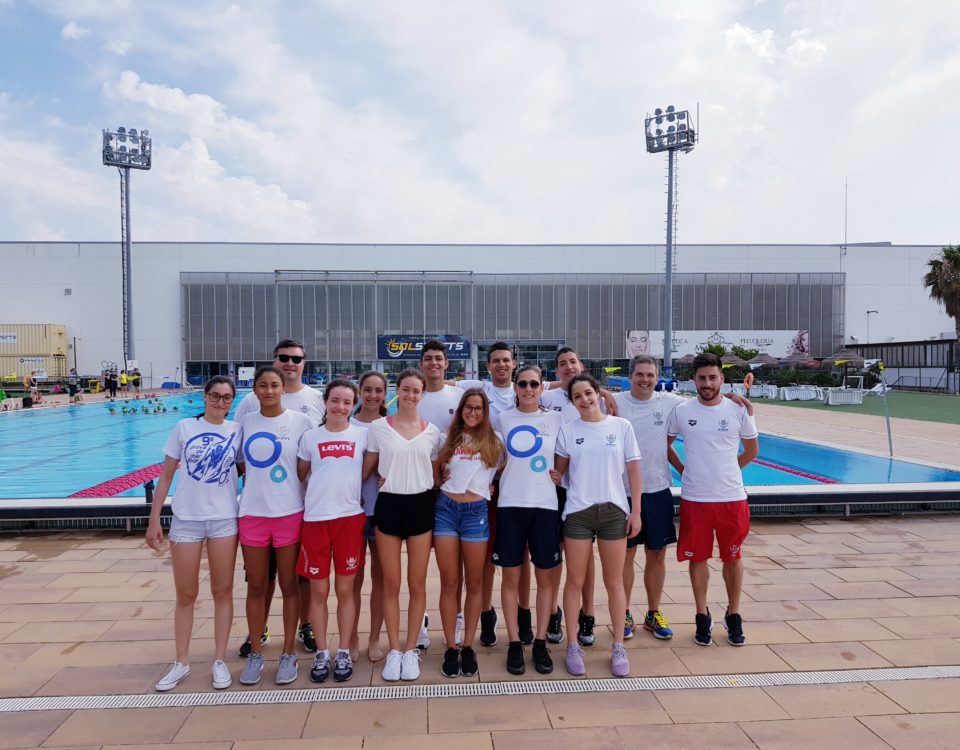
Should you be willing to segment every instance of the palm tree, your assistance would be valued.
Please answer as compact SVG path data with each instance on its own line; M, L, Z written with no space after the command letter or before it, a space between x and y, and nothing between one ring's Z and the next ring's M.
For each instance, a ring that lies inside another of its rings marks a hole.
M930 297L944 307L947 315L953 318L957 337L960 341L960 246L951 246L943 247L941 256L932 258L927 263L929 269L924 277L924 286L930 291Z

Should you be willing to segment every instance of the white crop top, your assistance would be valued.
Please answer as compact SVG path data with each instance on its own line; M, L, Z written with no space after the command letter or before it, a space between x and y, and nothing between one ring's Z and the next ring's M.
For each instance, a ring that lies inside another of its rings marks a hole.
M489 501L490 495L490 485L500 465L489 467L484 463L480 454L468 452L469 435L464 435L463 442L446 466L449 471L449 477L440 488L442 492L460 494L470 492ZM499 433L495 433L502 445L503 439Z

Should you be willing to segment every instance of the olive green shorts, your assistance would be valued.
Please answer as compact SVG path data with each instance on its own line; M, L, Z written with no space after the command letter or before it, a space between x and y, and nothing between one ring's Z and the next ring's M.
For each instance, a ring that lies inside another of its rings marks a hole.
M563 534L565 538L581 540L591 540L596 539L613 541L627 538L626 530L628 517L621 507L611 502L604 502L570 514L565 518L563 526Z

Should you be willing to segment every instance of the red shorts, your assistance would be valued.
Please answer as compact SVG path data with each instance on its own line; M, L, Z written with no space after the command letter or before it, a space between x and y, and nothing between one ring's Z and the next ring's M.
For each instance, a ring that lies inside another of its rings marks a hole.
M239 536L241 545L245 546L263 548L282 548L299 542L303 523L303 511L290 515L279 517L241 516L239 520Z
M680 499L680 526L677 547L677 561L704 562L713 556L714 533L716 537L720 559L726 563L741 558L741 545L750 531L750 514L748 500L729 502L700 502Z
M356 574L365 563L364 530L366 523L366 515L362 512L352 516L322 521L304 522L297 568L298 574L309 579L329 579L332 559L336 575L345 576Z

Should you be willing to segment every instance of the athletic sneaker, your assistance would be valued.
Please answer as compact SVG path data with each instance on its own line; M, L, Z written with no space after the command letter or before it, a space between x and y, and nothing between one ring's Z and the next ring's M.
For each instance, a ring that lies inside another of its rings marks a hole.
M245 658L249 657L252 651L252 647L249 635L239 649L239 655L241 658ZM262 633L260 641L262 646L268 644L270 641L269 627L267 626Z
M476 675L479 669L475 651L472 647L466 646L461 649L460 655L461 665L460 670L461 674L468 677Z
M262 654L254 652L249 655L248 661L239 678L240 683L246 685L252 685L260 682L264 663L264 658Z
M386 681L398 681L401 676L401 669L402 655L400 651L396 650L390 650L386 657L382 673L382 679Z
M316 653L310 672L310 678L313 683L321 683L326 682L329 676L330 668L329 670L330 659L328 650L323 650Z
M350 680L353 675L353 665L352 658L348 650L339 649L335 659L334 678L334 682L345 682Z
M304 650L310 653L313 653L317 651L317 645L313 629L311 623L305 622L299 628L297 636L297 640L304 646Z
M429 647L431 641L428 632L429 616L425 613L416 643L416 649L425 650Z
M743 646L745 643L745 636L743 631L741 614L737 613L731 614L727 611L724 617L724 626L728 634L728 642L734 646Z
M232 683L232 677L226 664L221 660L215 660L212 665L212 687L219 690L229 688Z
M631 612L627 609L624 622L624 632L623 636L625 640L632 639L635 627L635 623Z
M570 643L567 648L565 663L568 673L575 676L584 676L586 671L583 657L584 653L582 649L578 644Z
M480 620L481 632L479 638L481 645L488 647L496 646L497 641L497 637L495 629L498 621L498 617L495 610L492 606L491 609L480 613Z
M441 668L441 673L448 678L454 678L460 675L460 655L456 648L448 647L445 652Z
M595 641L595 620L594 616L586 615L581 609L577 620L579 624L577 636L578 643L582 646L592 646Z
M298 660L296 654L281 654L280 656L278 668L275 679L276 685L282 685L289 684L297 680L298 674Z
M613 644L611 658L611 671L614 676L619 677L625 677L629 675L630 670L630 666L624 646L618 643Z
M160 692L165 692L174 688L184 679L190 674L190 667L181 663L176 660L156 684L155 689Z
M696 626L695 641L698 645L705 646L710 646L712 643L712 637L711 632L714 624L708 608L706 615L696 613Z
M525 645L529 645L533 643L535 636L532 626L532 614L530 609L518 608L518 628L520 641Z
M532 656L533 661L536 671L541 674L550 674L553 670L553 663L545 640L535 639L533 643Z
M651 633L654 637L663 640L670 640L673 636L673 632L669 627L667 622L661 610L655 611L648 611L645 617L643 627L646 631Z
M463 641L464 621L464 616L462 611L457 614L455 625L455 644L458 646L462 645Z
M507 659L507 670L510 674L517 675L523 675L525 670L523 644L519 641L513 641L508 644Z
M402 653L401 663L400 678L406 681L415 680L420 677L420 653L418 649L413 649Z
M562 642L564 638L562 627L563 615L562 608L558 607L555 613L550 616L547 631L547 641L557 644Z

